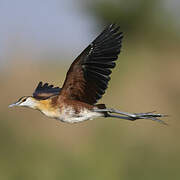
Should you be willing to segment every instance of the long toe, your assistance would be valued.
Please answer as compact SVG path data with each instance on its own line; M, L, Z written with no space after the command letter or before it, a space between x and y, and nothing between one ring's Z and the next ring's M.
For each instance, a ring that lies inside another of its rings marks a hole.
M155 121L161 123L165 125L167 125L167 123L166 123L162 120L158 119L158 117L166 117L167 115L160 114L156 114L152 112L147 112L149 113L136 113L132 115L134 116L130 117L135 120L140 119L147 119Z

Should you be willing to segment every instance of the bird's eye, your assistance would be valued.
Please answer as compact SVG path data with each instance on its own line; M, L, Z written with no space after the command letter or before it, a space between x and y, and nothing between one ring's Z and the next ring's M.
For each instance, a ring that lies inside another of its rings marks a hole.
M26 100L27 99L23 99L22 102L25 102Z

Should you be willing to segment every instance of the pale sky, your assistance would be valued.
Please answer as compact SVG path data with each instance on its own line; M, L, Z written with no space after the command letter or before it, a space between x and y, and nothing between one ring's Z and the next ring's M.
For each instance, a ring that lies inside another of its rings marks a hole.
M93 18L84 13L82 8L78 2L79 1L67 0L62 1L54 0L0 0L0 61L4 61L7 51L9 50L17 49L16 45L20 49L25 49L31 46L31 52L35 52L37 56L47 50L57 53L63 53L68 55L71 51L73 55L79 52L79 50L85 47L89 41L91 41L95 34L93 31L95 24ZM69 49L71 50L69 53Z
M92 41L94 37L99 33L94 31L97 30L95 26L96 26L95 19L85 12L86 11L82 6L79 0L0 0L0 62L4 62L9 58L6 58L11 51L28 49L29 47L29 53L33 53L37 58L43 54L50 52L56 54L62 54L70 57L78 54L88 43ZM164 5L168 12L174 13L174 16L179 18L180 0L165 0L166 3Z

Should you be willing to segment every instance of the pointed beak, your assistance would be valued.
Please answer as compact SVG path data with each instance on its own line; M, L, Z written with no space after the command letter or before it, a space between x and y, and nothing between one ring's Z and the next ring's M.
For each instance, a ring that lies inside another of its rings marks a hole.
M18 106L18 103L12 103L14 104L10 104L8 107L10 108L14 106Z

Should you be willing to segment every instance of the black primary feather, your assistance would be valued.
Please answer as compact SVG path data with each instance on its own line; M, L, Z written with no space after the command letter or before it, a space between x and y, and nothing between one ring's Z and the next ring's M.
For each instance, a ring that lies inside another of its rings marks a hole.
M113 69L116 65L114 61L118 60L118 55L120 52L123 35L123 33L119 31L119 26L114 25L116 24L112 24L106 28L83 52L82 55L84 58L82 62L85 78L88 81L96 82L97 87L93 90L96 91L96 101L101 98L107 88L109 80L110 80L110 74L112 73L111 69Z
M57 95L58 95L61 89L62 88L56 87L52 86L54 85L50 85L47 83L43 84L43 82L39 82L39 83L36 88L33 94L33 97L37 99L46 99L52 96Z

